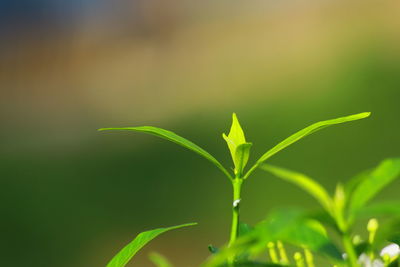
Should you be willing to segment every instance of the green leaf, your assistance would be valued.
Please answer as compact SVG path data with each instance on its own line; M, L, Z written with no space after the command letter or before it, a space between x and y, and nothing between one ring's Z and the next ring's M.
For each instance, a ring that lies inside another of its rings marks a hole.
M261 167L262 169L271 173L277 177L294 184L298 186L316 199L327 212L333 215L333 208L332 210L333 203L332 199L324 188L318 183L312 179L302 174L281 168L266 164L262 164Z
M219 168L228 178L232 179L232 178L228 171L223 167L221 163L210 154L206 151L197 145L190 141L178 135L173 132L160 128L151 126L142 126L138 127L134 127L114 128L102 128L98 130L100 131L117 130L142 132L156 136L167 140L175 143L195 152L196 153L202 156L211 162Z
M236 174L240 177L242 176L242 173L248 161L250 153L250 149L252 145L252 143L243 143L245 144L240 144L236 149L234 161L235 163L235 170Z
M391 182L397 178L400 174L400 158L394 158L392 159L387 159L380 163L376 168L369 172L365 174L364 178L359 182L357 186L354 190L350 198L349 209L349 215L352 216L380 191Z
M247 163L249 156L250 148L252 144L246 142L245 136L235 113L233 113L232 118L232 123L230 131L228 136L224 134L222 135L227 144L231 154L231 156L235 166L235 174L240 176L244 168Z
M305 247L315 252L320 253L333 259L340 260L341 258L341 254L339 250L329 239L323 225L318 221L308 217L307 213L298 209L280 209L270 214L265 221L256 226L256 231L261 228L260 236L265 235L267 239L272 237L274 240L278 240L300 247Z
M127 245L117 254L113 258L107 265L107 267L121 267L125 266L140 249L153 239L159 235L163 233L171 230L180 228L190 226L196 225L198 223L190 223L186 224L164 228L160 228L140 233L136 238Z
M384 202L376 203L362 207L362 208L358 209L355 215L357 217L361 217L368 218L382 216L391 216L400 217L400 202L398 201L386 201L388 202Z
M241 236L245 235L249 233L253 230L253 229L254 228L249 225L245 223L239 223L239 236Z
M344 117L328 120L318 122L311 125L305 128L290 136L275 146L264 154L260 158L256 163L246 174L244 178L246 179L259 165L280 151L292 144L305 137L326 127L334 125L352 121L362 119L370 116L370 112L361 113Z
M153 252L149 254L149 259L158 267L172 267L172 264L162 255L158 253L154 252Z
M210 267L220 266L234 255L238 255L246 253L252 258L264 253L268 242L274 242L279 241L303 248L303 246L313 251L329 257L335 261L341 261L342 259L340 251L328 237L325 229L322 224L312 218L308 217L308 213L298 209L279 209L269 214L265 220L256 225L252 231L245 235L239 237L233 245L224 248L207 261L203 266Z

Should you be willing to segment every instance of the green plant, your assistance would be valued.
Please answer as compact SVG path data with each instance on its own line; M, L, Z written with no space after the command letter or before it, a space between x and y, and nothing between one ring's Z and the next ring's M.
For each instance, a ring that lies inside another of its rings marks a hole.
M395 158L391 159L386 159L375 168L357 175L344 185L339 183L332 198L325 189L316 181L302 174L285 169L270 165L262 164L261 168L279 178L297 185L317 200L323 208L327 216L332 220L321 220L334 228L339 235L348 258L348 264L351 266L359 266L358 261L359 254L356 250L356 245L352 241L352 232L354 224L357 219L366 215L373 215L385 213L392 215L400 215L399 211L400 203L385 203L373 206L371 210L366 204L381 190L400 175L400 158ZM370 258L374 259L375 255L372 249L377 244L375 236L378 229L378 225L376 219L371 219L368 224L367 229L369 233L368 244L371 248L365 248L362 252L369 250Z
M277 213L272 214L271 217L253 229L239 222L241 195L241 189L242 185L258 167L271 171L282 177L289 172L264 164L268 159L280 151L303 138L326 127L369 117L370 113L366 112L335 119L317 122L290 136L266 152L245 172L245 168L249 159L252 144L246 141L244 133L235 113L233 119L229 135L223 134L223 138L227 143L234 166L232 174L212 155L194 143L170 131L152 126L113 128L103 128L99 131L114 130L133 131L151 134L173 142L197 153L212 163L227 177L232 185L233 191L232 218L230 236L227 248L217 253L214 261L209 261L206 265L213 266L227 264L231 266L260 266L256 262L249 261L247 254L251 255L265 247L248 245L249 240L253 240L255 237L263 241L279 239L284 241L288 241L300 246L308 245L318 251L323 251L318 247L327 245L328 253L337 253L336 249L330 242L323 227L317 220L303 216L300 211L291 211L283 214ZM344 204L343 191L340 186L334 198L330 198L323 188L310 179L300 176L290 181L295 181L320 201L322 205L329 214L336 219L342 230L347 233L349 222L342 216ZM178 228L183 226L164 228L146 232L146 236L151 236L151 238L143 238L143 233L138 236L111 260L108 266L124 266L135 254L145 244L160 233L168 230ZM303 260L312 266L311 254L307 248L304 260L297 254L296 258L297 265L301 265ZM349 245L348 251L352 265L354 262L353 248ZM360 195L358 202L354 202L355 208L364 203ZM210 251L217 252L216 248L210 246ZM349 237L345 236L343 240L348 243ZM240 231L243 238L238 240ZM280 242L281 251L283 255L283 247ZM280 262L272 261L275 266ZM291 238L289 233L296 234ZM285 175L288 180L290 175ZM263 264L261 266L272 266Z

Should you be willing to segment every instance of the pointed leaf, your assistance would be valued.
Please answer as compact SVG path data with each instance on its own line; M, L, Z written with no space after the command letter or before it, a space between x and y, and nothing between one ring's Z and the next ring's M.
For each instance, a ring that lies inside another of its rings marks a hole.
M186 224L164 228L160 228L140 233L136 238L127 245L117 254L113 258L107 265L107 267L121 267L125 266L140 249L153 239L159 235L163 233L171 230L180 228L190 226L196 225L196 223L190 223Z
M190 141L178 135L173 132L160 128L151 126L141 126L139 127L135 127L113 128L102 128L98 131L114 130L131 131L142 132L150 134L167 140L175 143L195 152L208 160L218 167L229 179L231 176L227 170L223 167L221 163L210 154L206 151L197 145Z
M248 160L251 143L246 142L244 133L242 129L235 113L233 113L232 118L232 123L230 131L228 136L224 134L222 135L227 144L231 154L231 156L235 166L235 175L241 174L241 173L246 164Z
M361 113L344 117L328 120L318 122L311 125L305 128L290 136L275 146L264 154L249 171L245 176L246 178L262 163L280 151L292 144L305 137L326 127L334 125L352 121L362 119L370 116L370 112Z
M392 159L387 159L380 163L376 168L369 172L364 174L366 175L354 190L351 196L349 206L349 211L350 217L361 208L380 191L391 182L397 178L400 174L400 158L396 158Z
M291 171L281 168L266 164L262 164L261 167L262 169L271 173L277 177L289 182L293 183L301 188L316 199L327 212L333 215L332 210L332 199L324 188L318 183L312 179L302 174Z
M149 259L158 267L172 267L172 264L162 255L158 253L154 252L153 252L149 254Z

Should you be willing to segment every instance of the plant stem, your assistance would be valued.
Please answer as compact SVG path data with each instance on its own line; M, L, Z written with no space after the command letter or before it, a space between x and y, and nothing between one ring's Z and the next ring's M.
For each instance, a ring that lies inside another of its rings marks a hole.
M351 241L350 237L348 233L344 233L342 236L342 240L344 247L345 251L346 251L349 262L351 267L358 267L357 256L353 245Z
M234 243L238 236L239 232L239 216L240 208L241 188L243 181L240 177L236 177L232 180L233 190L233 202L232 213L233 211L231 229L229 244L228 246L230 246Z

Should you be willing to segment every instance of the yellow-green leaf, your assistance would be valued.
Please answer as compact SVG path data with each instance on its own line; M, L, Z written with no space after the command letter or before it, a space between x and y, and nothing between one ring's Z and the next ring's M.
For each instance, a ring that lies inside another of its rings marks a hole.
M275 176L289 182L293 183L301 188L316 199L327 212L333 215L332 204L332 199L324 188L318 183L312 179L308 177L303 174L295 172L289 170L274 166L265 164L262 164L260 168L271 173Z
M172 267L172 265L168 260L167 258L160 254L155 252L153 252L149 254L149 259L153 262L155 266L160 267Z
M277 153L290 145L307 136L324 128L334 125L352 121L361 119L366 118L370 116L370 112L361 113L344 117L328 120L318 122L311 125L305 128L290 136L278 144L261 156L254 166L247 172L244 178L246 179L259 165Z
M395 158L391 159L387 159L380 163L376 168L371 171L363 173L363 177L357 176L358 183L353 191L350 199L349 208L349 214L352 215L359 209L361 208L380 191L391 182L400 176L400 158Z
M223 133L223 137L227 144L231 154L231 156L235 166L235 175L240 175L248 161L251 144L246 142L245 136L235 113L233 113L232 118L232 123L230 131L228 135L224 134Z
M120 252L116 254L113 258L107 265L107 267L122 267L126 265L138 251L154 238L163 233L171 230L180 228L190 226L196 225L196 223L190 223L186 224L164 228L160 228L140 233L136 238L124 247Z
M113 128L102 128L98 131L118 130L125 131L132 131L141 132L153 135L167 140L173 142L186 148L200 155L205 158L211 162L221 170L227 177L231 179L231 175L229 173L222 165L222 164L209 153L197 145L190 141L178 135L171 131L166 130L161 128L150 126L141 126L137 127L133 127Z

